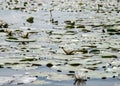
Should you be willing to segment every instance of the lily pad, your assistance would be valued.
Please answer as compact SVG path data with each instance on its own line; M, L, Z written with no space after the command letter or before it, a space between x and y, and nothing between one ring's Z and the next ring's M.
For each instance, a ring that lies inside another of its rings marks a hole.
M113 78L115 76L117 76L117 74L111 73L107 73L103 71L92 71L87 73L86 72L86 76L92 78L98 78L102 79Z
M37 80L31 83L33 85L42 85L51 84L51 82L42 80Z
M108 32L117 32L117 30L115 29L107 29Z
M33 39L6 39L6 41L11 42L35 42L37 40Z
M78 66L82 64L79 63L74 63L69 65L73 66Z
M19 40L15 37L11 37L13 36L10 37L6 39L15 40Z
M46 64L47 67L52 67L54 65L51 63Z
M62 74L52 73L48 75L47 79L57 81L70 80L73 78L69 76Z
M34 22L34 17L28 17L30 18L26 19L27 22L32 23Z
M89 53L96 54L100 54L100 50L94 49L90 51L89 52Z
M35 61L39 59L33 58L25 58L21 60L19 60L23 62L24 61Z
M102 58L117 58L117 56L115 55L106 55L102 56Z

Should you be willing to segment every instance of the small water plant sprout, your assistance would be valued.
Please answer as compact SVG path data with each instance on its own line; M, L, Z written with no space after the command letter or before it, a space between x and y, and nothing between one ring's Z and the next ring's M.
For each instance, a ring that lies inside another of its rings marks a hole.
M50 22L53 24L58 25L58 21L54 19L52 13L53 9L51 9L50 12Z
M65 48L63 47L59 47L62 48L63 52L64 51L66 55L74 55L74 52L76 51L72 50L65 50Z

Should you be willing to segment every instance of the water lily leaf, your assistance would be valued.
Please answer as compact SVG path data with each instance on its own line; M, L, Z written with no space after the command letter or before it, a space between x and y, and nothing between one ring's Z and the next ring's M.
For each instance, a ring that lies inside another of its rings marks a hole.
M75 28L75 26L73 25L68 25L64 28L70 28L68 29Z
M115 29L107 29L107 32L117 32L117 30Z
M14 84L24 84L33 82L37 80L37 78L35 77L33 77L26 75L23 76L15 77L15 80L11 83Z
M51 82L42 80L37 80L31 83L33 85L40 85L51 84Z
M19 40L15 37L11 37L13 36L6 38L8 39L15 40Z
M69 65L59 66L53 66L52 69L59 70L63 71L63 72L67 73L71 71L75 71L79 70L86 71L91 71L89 69L85 68L85 67L80 65L78 66L72 66L68 64Z
M111 73L107 73L103 71L92 71L87 73L86 72L86 76L92 78L98 78L103 79L112 78L118 74Z
M77 28L85 28L85 25L77 25Z
M115 66L111 68L107 68L105 71L110 73L114 73L119 74L120 72L119 67L115 67Z
M86 29L82 29L83 32L88 33L86 32L91 32L91 31Z
M74 63L69 65L73 66L78 66L82 64L79 63Z
M120 60L113 60L110 64L113 66L119 67L120 65Z
M106 55L102 56L102 58L117 58L117 56L115 55Z
M1 65L4 65L2 66L7 65L14 65L19 64L19 60L21 59L17 59L5 58L1 58L0 61Z
M64 33L67 35L73 35L77 34L77 31L72 30L68 30Z
M32 23L34 22L34 17L28 17L30 18L26 19L27 22Z
M48 75L47 79L57 81L69 80L73 79L71 77L63 74L52 73Z
M19 61L36 61L38 59L34 58L25 58L21 60Z
M39 68L37 66L33 66L30 64L19 64L15 65L6 65L4 66L12 69L25 70L29 70Z
M100 54L100 50L94 49L90 51L89 52L89 53L96 54Z
M0 85L5 85L3 84L9 83L15 79L13 77L1 76L0 79Z
M37 40L33 39L16 39L18 40L14 39L6 39L6 41L11 42L35 42Z
M52 67L54 65L51 63L46 64L47 67Z

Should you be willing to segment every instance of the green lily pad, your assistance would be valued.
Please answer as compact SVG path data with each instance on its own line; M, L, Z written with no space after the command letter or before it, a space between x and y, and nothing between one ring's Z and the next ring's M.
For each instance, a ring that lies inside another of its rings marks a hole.
M102 58L117 58L117 56L115 55L106 55L102 56Z
M26 19L27 22L32 23L34 22L34 17L28 17L30 18Z
M117 30L115 29L107 29L107 32L117 32Z
M68 64L72 66L78 66L82 64L78 63L71 63L73 64Z
M85 28L85 25L77 25L77 28Z
M6 38L8 39L13 40L19 40L15 37L9 36L11 37Z
M47 67L52 67L54 65L51 63L46 64Z
M11 42L35 42L37 40L33 39L6 39L6 41Z
M60 81L67 80L71 80L72 78L72 77L62 74L54 73L52 73L48 75L47 79L55 81Z
M76 27L73 25L68 25L64 27L67 28L71 28L69 29L74 28Z
M39 59L33 58L25 58L21 60L19 60L23 62L24 61L35 61Z
M100 54L100 50L94 49L90 51L89 52L89 53L96 54Z
M86 76L92 78L90 79L95 78L101 79L114 78L112 77L117 76L117 74L104 72L105 71L92 71L87 73L86 72Z
M42 85L51 84L51 82L42 80L37 80L31 83L33 85Z

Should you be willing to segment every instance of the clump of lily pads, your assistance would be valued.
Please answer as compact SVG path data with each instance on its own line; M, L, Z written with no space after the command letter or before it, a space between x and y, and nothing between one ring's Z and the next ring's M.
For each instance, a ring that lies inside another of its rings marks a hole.
M63 47L59 47L61 48L62 48L62 49L65 53L67 55L73 55L78 52L82 52L83 54L88 53L88 50L84 48L83 49L71 50L67 50Z
M1 20L0 21L0 28L8 28L8 24L5 22Z
M75 28L75 21L73 21L67 20L63 22L66 24L66 28Z

